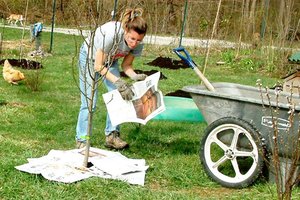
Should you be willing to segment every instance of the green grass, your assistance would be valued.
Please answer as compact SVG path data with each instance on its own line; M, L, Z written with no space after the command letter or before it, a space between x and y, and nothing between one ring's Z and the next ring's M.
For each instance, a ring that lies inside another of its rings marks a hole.
M1 78L0 83L0 199L254 199L276 199L276 187L260 179L253 186L243 189L231 189L225 188L210 180L200 164L198 153L199 145L206 123L200 123L161 121L150 121L144 126L132 123L122 125L122 135L130 144L130 148L120 152L126 156L132 158L144 158L149 166L144 187L131 185L120 181L91 178L72 184L66 184L51 182L38 175L29 174L18 171L13 167L26 163L27 158L45 156L51 149L66 150L75 148L75 129L80 102L79 91L72 75L72 58L77 55L74 40L80 44L80 39L61 34L54 34L53 55L39 60L44 67L40 72L43 78L39 90L34 92L29 89L23 81L17 86L11 86ZM199 79L193 71L189 69L174 70L162 69L144 64L159 56L153 47L147 46L146 50L151 49L135 62L136 69L147 70L155 69L161 71L168 79L160 81L159 86L164 94L180 89L184 86L194 84L199 84ZM272 85L276 83L276 79L267 76L262 73L235 70L228 65L218 66L213 65L220 57L219 53L214 53L206 71L207 77L211 82L232 82L250 85L255 85L257 79L262 79L265 85ZM101 86L97 110L94 116L94 123L92 141L94 147L104 148L104 130L106 111L100 94L106 91ZM11 40L20 38L20 31L5 29L4 40ZM44 50L48 49L50 37L49 33L43 33L43 40ZM204 55L192 55L196 63L202 63ZM10 58L11 54L4 49L1 58ZM294 192L295 199L299 195L300 191L297 187ZM166 51L166 56L177 58ZM26 76L28 71L22 70Z

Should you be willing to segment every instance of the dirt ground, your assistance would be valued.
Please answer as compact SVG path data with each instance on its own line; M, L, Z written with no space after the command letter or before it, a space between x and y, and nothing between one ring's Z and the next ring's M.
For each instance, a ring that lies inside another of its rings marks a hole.
M166 94L165 96L173 96L187 98L192 98L190 94L189 93L182 90L177 90L173 92L171 92Z
M0 60L0 65L3 65L5 61L6 60L8 60L10 64L14 67L21 67L23 69L39 69L43 67L40 63L35 61L24 59L23 59L4 59Z
M181 60L174 60L168 57L160 57L162 56L158 57L152 61L148 63L147 64L151 66L155 66L157 67L170 69L174 70L182 68L188 68L190 67Z

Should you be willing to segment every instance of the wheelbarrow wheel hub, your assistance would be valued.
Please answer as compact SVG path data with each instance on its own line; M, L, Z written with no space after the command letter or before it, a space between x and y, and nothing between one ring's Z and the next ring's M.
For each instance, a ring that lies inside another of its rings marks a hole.
M225 155L228 159L233 160L231 159L235 158L235 154L233 150L231 149L229 149L225 151Z

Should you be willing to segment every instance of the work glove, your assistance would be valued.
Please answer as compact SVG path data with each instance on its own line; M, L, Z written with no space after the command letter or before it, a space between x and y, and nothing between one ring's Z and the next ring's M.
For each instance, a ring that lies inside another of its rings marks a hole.
M146 79L147 77L147 75L145 74L137 74L131 77L130 78L134 81L142 81Z
M134 93L131 88L132 86L131 84L127 83L123 80L120 78L114 83L121 95L124 100L132 100L132 99L134 95Z

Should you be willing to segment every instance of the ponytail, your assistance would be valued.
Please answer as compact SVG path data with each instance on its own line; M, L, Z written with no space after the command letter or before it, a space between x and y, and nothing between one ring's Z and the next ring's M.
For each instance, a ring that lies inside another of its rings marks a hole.
M143 11L141 8L138 8L134 9L126 9L125 11L122 15L120 20L122 24L123 29L127 31L132 30L136 31L139 34L146 34L147 29L147 25L146 21L142 18Z

